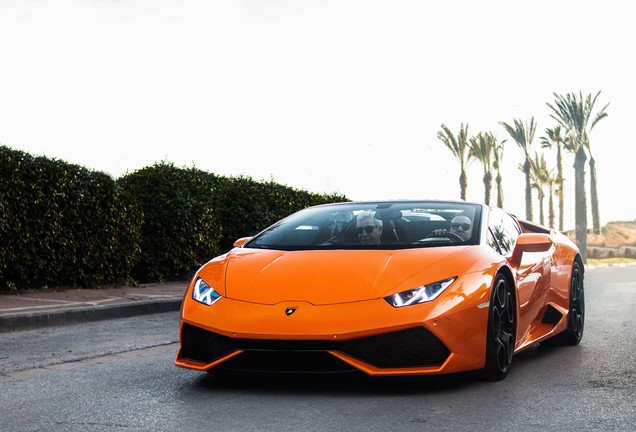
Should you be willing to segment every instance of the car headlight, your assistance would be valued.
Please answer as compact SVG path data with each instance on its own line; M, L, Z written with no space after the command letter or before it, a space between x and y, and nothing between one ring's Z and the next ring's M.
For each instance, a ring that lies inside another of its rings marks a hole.
M217 292L201 278L197 278L193 288L192 295L193 300L204 304L209 306L221 298L221 295Z
M446 279L405 291L386 297L385 300L394 307L401 307L430 301L436 298L449 286L458 278L456 277Z

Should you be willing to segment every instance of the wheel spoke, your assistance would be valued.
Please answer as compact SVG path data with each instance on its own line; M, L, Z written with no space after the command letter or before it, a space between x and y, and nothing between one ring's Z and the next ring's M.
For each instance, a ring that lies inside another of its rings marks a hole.
M496 305L502 309L505 309L507 296L506 284L502 281L500 281L497 286L496 289Z
M583 316L580 312L576 311L575 312L575 313L573 321L573 328L574 332L578 335L580 332L582 328L583 322Z
M580 281L579 273L575 272L572 277L571 296L572 294L571 301L575 304L577 304L580 300L582 289L582 285Z
M498 309L499 308L494 307L492 311L492 337L494 340L498 340L501 330L501 315Z
M509 365L512 361L512 356L514 349L514 344L512 334L502 331L500 335L500 340L502 344L503 344L506 351L506 356L507 362Z
M499 328L498 334L496 337L496 343L497 363L501 370L505 370L512 362L512 357L514 349L514 342L512 334L506 331L502 328Z
M581 283L579 283L577 287L576 294L577 304L579 304L580 305L583 299L583 288Z
M506 349L505 345L498 340L496 344L496 355L497 365L499 369L499 370L504 371L510 363L507 361L508 355L507 357Z
M508 292L506 309L507 315L506 313L507 323L509 324L513 324L514 322L515 306L512 297L512 293Z

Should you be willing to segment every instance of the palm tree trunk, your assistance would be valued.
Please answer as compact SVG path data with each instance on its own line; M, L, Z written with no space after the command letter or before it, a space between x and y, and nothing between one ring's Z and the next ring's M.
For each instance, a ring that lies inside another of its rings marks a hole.
M590 183L591 203L593 230L594 234L601 234L599 207L597 188L597 179L595 167L595 162L594 158L590 155L589 165L590 167Z
M544 194L543 192L540 188L538 192L539 212L539 221L540 225L545 225L544 222Z
M460 196L461 200L466 200L467 180L466 171L462 168L461 173L459 178L460 188Z
M549 208L548 212L549 226L550 228L554 228L554 219L555 215L554 210L554 198L553 200L554 195L554 191L550 189L549 196Z
M576 242L580 251L584 265L587 263L587 209L585 183L585 167L586 155L582 145L576 153L574 166L575 172L575 226Z
M502 177L499 173L496 178L497 190L497 207L502 208L503 208L503 196L502 181Z
M484 176L483 180L485 189L485 203L486 205L490 205L490 198L492 186L491 187L492 181L492 176L490 173L486 173Z
M524 165L524 172L526 179L526 188L525 192L526 206L526 219L529 221L533 221L532 201L531 180L530 175L530 161L527 156Z
M558 190L559 212L559 231L563 232L564 228L564 187L563 173L562 162L562 152L561 147L559 144L557 147L557 166L558 172L557 176Z

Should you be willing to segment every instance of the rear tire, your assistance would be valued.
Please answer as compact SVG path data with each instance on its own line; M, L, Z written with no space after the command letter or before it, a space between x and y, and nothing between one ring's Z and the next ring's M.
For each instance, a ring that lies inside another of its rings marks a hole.
M581 266L577 261L573 263L570 285L570 300L568 316L568 326L566 330L543 342L542 345L551 346L571 346L578 345L582 339L584 327L585 304L584 297L584 278Z
M504 275L498 274L493 285L489 311L486 347L486 365L482 372L483 378L493 381L500 380L505 378L511 366L515 342L516 320L516 306L511 285Z

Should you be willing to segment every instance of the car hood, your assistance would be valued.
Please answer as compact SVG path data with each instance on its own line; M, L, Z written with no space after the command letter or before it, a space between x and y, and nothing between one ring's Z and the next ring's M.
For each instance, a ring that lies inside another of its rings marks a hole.
M377 299L389 294L397 287L417 275L413 280L421 284L435 281L440 271L432 271L430 280L421 274L432 267L439 270L439 265L453 257L468 247L423 248L403 250L341 250L319 251L285 251L236 248L225 256L224 296L237 300L265 304L275 304L286 301L300 301L320 305ZM441 273L446 277L458 275L449 270Z

